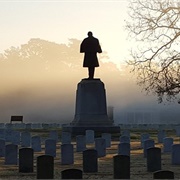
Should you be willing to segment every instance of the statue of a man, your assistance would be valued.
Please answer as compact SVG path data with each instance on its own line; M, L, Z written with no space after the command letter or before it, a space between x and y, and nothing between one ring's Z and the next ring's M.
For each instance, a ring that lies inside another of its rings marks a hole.
M102 53L102 51L101 47L99 43L99 40L97 38L93 37L93 33L92 32L88 32L88 37L83 40L80 46L80 53L85 53L84 58L83 67L88 67L88 71L89 75L88 79L93 79L94 77L94 75L95 67L99 67L99 61L98 63L97 53Z

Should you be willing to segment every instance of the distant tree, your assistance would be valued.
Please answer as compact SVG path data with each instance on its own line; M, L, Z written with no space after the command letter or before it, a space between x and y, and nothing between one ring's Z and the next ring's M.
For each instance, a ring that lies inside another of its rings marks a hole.
M20 78L25 75L28 77L32 77L44 76L44 73L60 75L61 76L66 74L63 73L69 74L73 72L75 76L77 73L78 75L82 72L83 58L83 54L79 52L80 46L81 41L77 39L69 39L69 42L66 44L59 44L38 38L34 38L29 40L26 44L23 44L19 47L11 47L0 54L0 70L4 75L11 74L12 70L18 78ZM110 71L115 71L113 72L119 73L117 66L111 62L107 62L108 56L106 52L104 52L99 56L100 66L103 67L103 73L108 75Z
M137 81L138 85L142 86L147 93L151 92L157 95L159 103L163 101L165 97L167 101L171 101L175 99L180 103L179 97L180 89L180 0L147 0L149 1L141 0L131 0L129 6L129 18L126 24L126 28L130 34L130 38L132 38L139 44L131 52L133 59L128 61L128 64L132 67L132 71L137 74Z

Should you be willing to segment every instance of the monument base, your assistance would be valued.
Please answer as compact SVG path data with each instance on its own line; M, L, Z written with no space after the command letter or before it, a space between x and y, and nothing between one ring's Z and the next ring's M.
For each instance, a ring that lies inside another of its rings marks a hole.
M76 126L67 125L62 127L62 131L70 132L73 135L85 135L85 131L88 130L94 130L96 134L97 133L112 133L110 134L120 133L120 127L118 126L80 126L78 127Z
M106 97L106 93L104 83L99 79L92 79L90 80L86 79L82 79L78 84L76 94L76 98L75 115L73 121L68 125L63 126L61 130L69 132L73 135L84 135L86 130L94 130L96 134L97 133L120 133L120 127L113 124L113 119L109 119L107 112Z

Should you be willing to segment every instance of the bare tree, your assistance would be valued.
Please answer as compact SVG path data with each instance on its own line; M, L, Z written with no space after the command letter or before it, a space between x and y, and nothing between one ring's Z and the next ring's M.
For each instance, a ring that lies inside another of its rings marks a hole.
M138 85L142 86L147 93L152 92L158 96L158 101L161 102L163 101L165 96L167 101L171 101L175 99L180 103L179 97L180 89L180 0L131 0L129 7L129 17L130 17L126 23L126 27L131 36L136 42L137 46L132 49L131 53L133 60L128 61L128 65L132 66L132 71L137 74L137 81Z

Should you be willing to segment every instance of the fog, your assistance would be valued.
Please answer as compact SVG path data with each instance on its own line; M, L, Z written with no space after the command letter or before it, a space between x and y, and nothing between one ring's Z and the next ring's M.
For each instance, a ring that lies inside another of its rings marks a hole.
M87 69L82 67L83 55L79 53L79 49L80 41L76 39L70 39L68 44L58 44L40 39L30 39L27 43L22 45L19 47L11 47L0 54L0 78L1 82L0 95L0 122L10 122L11 115L24 115L24 123L52 123L56 122L63 123L68 123L72 121L74 117L76 93L77 85L82 79L87 77ZM108 53L104 52L99 57L100 67L96 68L95 77L101 79L105 85L107 102L107 106L114 106L114 119L117 124L123 122L124 113L133 112L149 112L163 114L164 122L167 122L165 113L166 115L167 111L172 121L171 115L178 111L179 106L175 103L167 104L158 104L156 97L151 95L147 96L145 92L141 92L141 88L136 85L136 80L135 75L129 73L129 69L125 65L121 59L122 63L120 69L113 63L108 60ZM172 117L176 120L178 120L179 113Z

